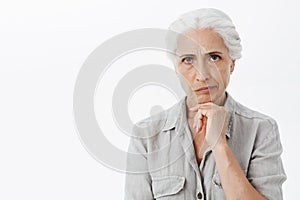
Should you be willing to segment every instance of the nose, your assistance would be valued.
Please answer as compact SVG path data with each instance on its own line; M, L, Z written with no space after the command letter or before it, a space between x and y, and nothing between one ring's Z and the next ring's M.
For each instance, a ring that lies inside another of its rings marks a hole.
M196 77L196 81L198 82L203 81L207 81L209 79L209 75L206 73L201 72L197 71Z
M200 63L198 61L198 64L196 68L195 66L196 75L195 79L197 82L206 81L209 79L210 75L210 73L208 67L204 62Z

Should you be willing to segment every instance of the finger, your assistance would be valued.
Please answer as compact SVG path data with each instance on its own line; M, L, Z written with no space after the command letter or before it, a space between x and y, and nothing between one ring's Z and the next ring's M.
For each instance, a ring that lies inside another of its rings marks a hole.
M201 131L201 130L203 126L202 120L199 120L198 123L197 130L196 128L197 132Z
M198 110L198 106L193 106L195 107L188 108L188 110L193 111L197 111Z
M200 113L202 117L200 118L203 119L201 118L207 116L207 115L209 111L210 110L202 109L198 111L200 112L198 113Z
M194 116L193 123L193 128L197 133L199 129L202 125L201 119L202 119L201 113L197 112L198 113Z
M200 105L204 106L211 105L209 106L217 105L215 103L211 102L208 102L204 103L197 104Z
M202 116L201 111L200 111L196 114L199 116L197 116L199 120L202 120L203 118L203 114Z
M199 118L195 119L195 123L197 124L196 132L199 132L203 125L202 119L202 115L200 113L201 118Z
M194 120L193 124L193 128L197 133L199 129L202 125L201 120Z
M199 103L198 108L199 110L203 109L202 110L212 109L214 106L210 105L200 105Z
M198 104L198 109L205 108L209 108L218 107L220 106L216 104L211 102L206 102L208 103L204 103Z
M207 123L207 119L208 120L207 116L204 116L202 122L203 120L203 123L206 127Z
M201 132L204 133L206 132L207 118L207 117L204 116L202 120L202 123Z
M203 119L201 118L203 117L201 113L202 112L197 112L195 116L194 117L194 122L196 122Z
M199 103L198 108L199 109L210 109L214 107L211 105L200 105Z

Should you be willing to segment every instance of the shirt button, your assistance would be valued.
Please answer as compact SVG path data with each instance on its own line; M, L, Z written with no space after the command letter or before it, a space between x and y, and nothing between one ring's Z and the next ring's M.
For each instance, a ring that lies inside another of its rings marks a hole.
M202 195L200 191L197 195L198 200L199 199L202 199Z

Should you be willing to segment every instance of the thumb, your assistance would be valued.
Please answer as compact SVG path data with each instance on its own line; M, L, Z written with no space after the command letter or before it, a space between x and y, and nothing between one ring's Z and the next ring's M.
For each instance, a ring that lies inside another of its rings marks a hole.
M205 116L203 116L201 122L202 120L202 126L199 131L202 133L206 134L207 121L207 117Z

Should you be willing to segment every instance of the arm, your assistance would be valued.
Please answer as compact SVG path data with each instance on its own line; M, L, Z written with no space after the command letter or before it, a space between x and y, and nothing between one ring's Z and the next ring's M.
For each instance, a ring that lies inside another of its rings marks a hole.
M260 123L257 136L252 153L248 169L247 177L251 184L259 191L269 200L283 200L282 187L283 182L286 180L286 177L281 158L282 148L280 137L277 124L274 120L270 119L271 120L266 120Z
M246 178L235 157L226 142L226 140L220 140L214 148L213 151L217 167L225 194L228 199L238 198L239 197L243 199L261 199L276 200L283 199L282 190L282 183L286 180L286 176L283 167L282 161L280 156L282 152L282 146L280 140L277 124L272 120L268 121L266 120L260 124L258 131L258 135L256 139L248 170L248 178Z
M221 181L222 185L226 198L231 200L236 199L251 200L255 199L256 200L265 200L265 198L251 185L246 177L233 153L227 144L219 141L213 149L213 153L215 158L217 168Z
M204 130L206 135L205 140L211 148L215 159L216 165L221 181L224 192L227 199L241 199L245 200L250 199L254 199L258 200L262 199L275 200L282 199L282 184L286 178L283 168L280 156L282 151L277 125L273 119L263 120L260 124L257 131L257 137L253 149L251 159L249 162L247 177L246 177L235 156L227 144L225 132L226 128L226 123L227 113L224 107L221 107L211 103L207 103L199 106L201 113L205 116L202 131Z

